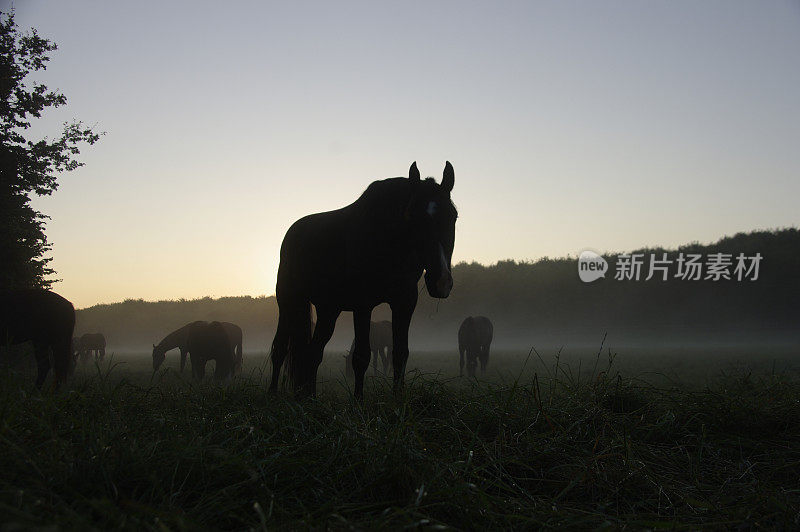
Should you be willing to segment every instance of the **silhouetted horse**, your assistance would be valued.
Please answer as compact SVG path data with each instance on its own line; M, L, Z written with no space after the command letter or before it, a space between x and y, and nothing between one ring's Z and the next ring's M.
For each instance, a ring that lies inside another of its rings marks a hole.
M425 283L430 295L439 298L447 298L452 287L451 265L457 212L449 197L454 185L454 167L447 161L441 186L431 178L422 181L415 163L411 165L408 179L400 177L373 182L355 202L338 210L309 215L295 222L288 230L282 243L276 290L279 318L271 355L273 372L270 390L276 390L284 358L289 357L289 376L298 395L315 394L317 369L341 311L353 311L355 338L353 365L355 376L354 394L359 399L363 394L363 379L370 360L369 329L372 309L380 303L389 303L392 313L394 390L402 388L408 353L408 331L418 294L417 283L425 270ZM311 303L316 308L317 322L311 337Z
M0 345L4 346L31 341L34 345L38 371L35 386L41 387L50 369L50 352L52 351L56 387L64 382L74 367L71 344L75 321L75 313L73 305L59 294L43 289L27 289L0 293Z
M490 348L493 337L493 328L492 324L488 318L481 316L475 317L467 317L462 323L459 329L458 337L460 360L460 376L463 376L463 372L466 354L468 377L474 377L478 359L480 361L481 371L484 375L489 358Z
M84 333L79 339L78 346L73 348L77 349L80 354L82 361L86 362L93 353L96 360L103 360L105 356L106 339L102 333Z
M370 322L369 339L373 365L374 375L378 374L378 359L380 358L383 368L383 373L387 374L392 358L392 326L390 321ZM350 350L345 358L346 374L348 378L353 378L354 374L352 364L352 357L355 347L355 338L351 345Z
M168 335L157 345L153 344L153 366L154 370L158 369L164 361L166 352L176 348L180 349L180 371L183 372L187 357L190 351L188 347L188 338L189 332L193 325L198 324L208 324L204 321L196 321L188 324L174 331ZM243 336L242 329L237 325L227 322L219 322L225 330L228 335L230 343L235 349L234 373L237 374L241 372L242 362L242 348Z
M187 340L187 347L191 361L193 376L198 379L203 379L205 375L205 365L210 360L216 360L214 379L220 381L233 376L235 371L237 360L234 350L234 346L226 329L222 323L214 321L210 323L202 322L195 322L189 325Z

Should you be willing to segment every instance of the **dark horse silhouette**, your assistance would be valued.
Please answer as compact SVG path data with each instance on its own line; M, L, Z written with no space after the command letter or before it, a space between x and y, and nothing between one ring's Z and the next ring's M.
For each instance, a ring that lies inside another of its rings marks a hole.
M187 357L190 352L188 345L188 341L189 333L192 327L197 324L206 324L209 322L201 321L194 321L174 331L168 335L157 345L153 345L153 366L154 370L158 369L164 361L166 352L176 348L180 349L180 371L183 372ZM243 335L242 330L238 325L227 322L219 322L225 330L229 338L230 343L235 348L234 357L234 374L240 373L242 365L242 341Z
M271 354L273 372L270 391L276 390L283 361L289 357L289 376L297 395L314 395L316 391L316 374L340 311L353 311L355 338L353 365L355 376L354 394L358 398L363 397L363 379L370 360L369 329L372 309L380 303L387 302L392 310L393 353L393 371L395 390L402 389L408 353L408 328L418 297L417 283L425 270L425 283L430 296L446 298L452 289L451 260L454 244L457 212L449 197L454 185L454 167L447 161L441 186L431 178L422 181L415 163L411 165L408 179L400 177L373 182L355 202L338 210L309 215L295 222L288 230L282 243L276 289L279 319ZM316 308L317 322L311 337L311 303Z
M195 322L189 325L187 340L187 347L191 361L193 376L198 379L203 379L205 375L205 365L210 360L216 360L214 379L220 381L234 375L237 362L237 358L234 351L234 346L228 333L222 323L214 321L210 323L202 322ZM239 363L242 358L238 357Z
M373 365L374 375L378 374L378 359L380 358L383 368L383 373L387 375L389 366L392 360L392 326L391 321L384 320L377 322L371 322L370 326L369 339ZM350 350L345 358L346 374L348 378L353 378L354 374L352 364L352 356L355 349L355 338L351 345Z
M56 387L62 384L73 369L72 338L75 322L75 313L73 305L59 294L43 289L26 289L0 293L0 345L11 345L30 341L34 344L37 369L36 387L41 387L50 369L50 351L52 351Z
M78 340L78 344L72 347L78 351L82 361L86 362L93 353L96 360L103 360L105 356L106 339L102 333L84 333Z
M481 372L484 375L489 358L490 348L493 337L493 328L492 324L488 318L481 316L472 317L470 316L463 321L459 329L458 335L458 339L460 359L460 376L463 376L464 365L466 353L467 371L469 377L474 377L477 364L480 360Z

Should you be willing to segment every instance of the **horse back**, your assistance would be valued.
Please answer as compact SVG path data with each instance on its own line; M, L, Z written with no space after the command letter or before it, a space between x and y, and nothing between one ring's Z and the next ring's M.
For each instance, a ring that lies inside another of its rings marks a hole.
M296 221L288 230L282 242L276 292L278 299L298 297L310 299L314 303L336 301L340 310L353 310L358 307L371 306L387 301L392 295L403 290L416 290L417 281L422 273L422 266L407 235L402 232L403 209L407 203L407 181L403 178L392 178L372 183L358 201L344 208L306 216Z
M53 292L42 289L27 289L4 292L0 296L0 342L13 344L31 341L51 344L69 339L71 343L75 322L75 313L73 305L63 297Z
M483 316L469 316L463 321L459 329L458 337L460 346L464 346L476 344L485 345L490 344L493 338L493 326L490 320Z
M218 360L222 357L232 357L233 353L233 344L225 328L222 323L218 322L204 323L206 322L196 322L191 325L188 333L187 344L188 349L193 356L198 356L205 359L214 359Z
M80 338L80 344L83 348L96 349L102 349L106 347L106 339L102 333L84 333Z

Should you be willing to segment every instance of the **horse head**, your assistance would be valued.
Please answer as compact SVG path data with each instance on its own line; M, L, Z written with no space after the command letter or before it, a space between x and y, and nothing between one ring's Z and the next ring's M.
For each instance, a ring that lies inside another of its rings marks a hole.
M416 248L425 269L425 281L428 292L432 297L447 298L453 286L451 271L451 263L454 246L457 211L450 198L454 183L454 169L448 160L445 166L441 184L436 183L432 177L421 181L416 162L411 165L409 173L409 181L411 185L411 193L405 216L411 227Z
M153 345L153 349L152 353L153 361L153 367L154 371L159 369L159 368L165 360L165 351L154 344Z

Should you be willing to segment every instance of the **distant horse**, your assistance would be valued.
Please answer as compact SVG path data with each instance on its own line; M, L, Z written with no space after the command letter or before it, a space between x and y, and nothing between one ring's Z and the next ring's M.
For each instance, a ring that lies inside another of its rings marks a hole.
M383 368L383 373L387 375L389 366L392 360L392 326L391 321L370 322L369 339L373 365L374 375L378 374L378 359L380 358ZM352 355L355 349L355 338L351 345L350 350L345 358L346 374L348 378L354 378L354 373L352 363Z
M79 339L79 350L82 361L86 362L93 353L96 360L103 360L105 356L106 340L102 333L84 333Z
M472 317L470 316L463 321L458 332L458 339L460 359L460 376L463 376L465 357L466 354L468 377L474 377L477 361L480 361L481 369L481 373L485 374L486 366L488 362L490 350L490 346L493 338L493 328L492 324L488 318L481 316Z
M64 382L74 367L71 346L75 320L75 313L73 305L59 294L43 289L26 289L0 293L0 345L11 345L30 341L34 345L37 370L36 386L41 387L50 369L50 352L52 351L56 387Z
M352 363L355 375L354 395L360 399L363 395L363 382L370 358L369 328L372 309L380 303L387 302L392 310L393 375L395 391L402 389L408 353L408 331L418 294L417 284L424 271L427 290L432 297L446 298L452 289L451 260L454 244L457 212L450 198L454 183L454 167L447 161L441 185L431 178L422 181L415 162L411 165L408 179L400 177L373 182L355 202L338 210L309 215L295 222L288 230L282 243L276 289L279 319L271 351L273 371L270 391L277 389L281 367L289 356L289 376L297 395L315 395L317 370L322 360L324 347L333 333L336 320L342 311L353 311L355 338ZM316 327L311 335L311 304L315 306L317 317Z
M190 351L188 347L188 338L189 332L193 325L198 324L208 324L204 321L197 321L188 324L174 331L168 335L157 345L153 344L153 369L157 370L164 361L166 352L176 348L180 349L180 371L183 372L187 357ZM219 322L225 330L228 335L231 345L235 347L234 358L234 374L238 374L241 372L243 356L242 355L242 342L243 336L242 329L237 325L227 322Z
M214 379L220 381L233 376L236 368L237 360L231 338L222 323L214 321L210 323L202 322L195 322L189 325L187 340L187 347L191 359L193 376L198 379L203 379L205 375L205 365L210 360L216 360Z

